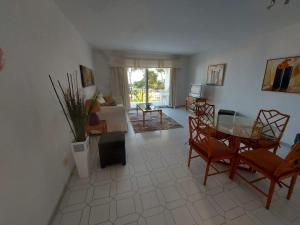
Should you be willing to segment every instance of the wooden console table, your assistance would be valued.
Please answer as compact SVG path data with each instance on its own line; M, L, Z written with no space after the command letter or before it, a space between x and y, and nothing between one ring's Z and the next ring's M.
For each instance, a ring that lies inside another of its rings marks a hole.
M185 102L185 107L186 111L191 110L193 110L193 107L192 106L196 103L202 102L205 103L207 102L207 98L199 97L187 96Z
M107 132L107 125L106 120L101 120L100 119L99 124L93 126L89 125L86 126L86 131L88 135L95 135L105 133Z

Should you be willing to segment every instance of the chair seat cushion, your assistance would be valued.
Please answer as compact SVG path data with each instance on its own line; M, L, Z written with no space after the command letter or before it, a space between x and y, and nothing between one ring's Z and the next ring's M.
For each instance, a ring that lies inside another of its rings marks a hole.
M233 150L223 143L212 137L210 138L211 156L209 157L214 158L220 158L224 157L229 158L232 156L233 156L234 152ZM189 143L196 151L202 154L207 157L208 157L208 148L207 143L204 143L204 141L198 142L197 142L192 139L190 139Z
M240 156L241 159L246 162L249 162L268 174L269 176L273 176L274 172L283 161L283 159L271 152L264 149L256 149L254 150L246 151L241 153Z

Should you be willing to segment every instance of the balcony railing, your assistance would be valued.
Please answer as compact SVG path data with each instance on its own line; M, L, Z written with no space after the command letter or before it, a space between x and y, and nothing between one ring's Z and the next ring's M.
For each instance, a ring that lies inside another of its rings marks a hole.
M149 94L148 101L153 104L159 106L168 106L169 104L169 92L168 90L160 89L149 89ZM131 107L136 107L134 106L138 103L141 103L146 101L146 90L141 88L130 88L129 93L131 105Z

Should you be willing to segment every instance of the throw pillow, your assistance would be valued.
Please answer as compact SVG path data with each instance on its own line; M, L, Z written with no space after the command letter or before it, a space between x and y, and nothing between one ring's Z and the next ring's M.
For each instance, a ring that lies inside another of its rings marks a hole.
M115 106L117 105L116 102L112 97L113 96L106 96L102 97L105 99L105 104L102 104L102 105Z
M102 104L106 102L104 98L103 99L103 95L99 90L98 99L99 103Z
M101 96L102 97L98 96L98 100L100 104L102 104L106 102L105 99Z

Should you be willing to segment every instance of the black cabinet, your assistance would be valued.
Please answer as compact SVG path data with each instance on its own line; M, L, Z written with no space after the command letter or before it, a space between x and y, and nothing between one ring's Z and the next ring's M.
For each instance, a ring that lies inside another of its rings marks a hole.
M116 163L121 163L126 166L126 160L125 139L125 133L123 132L112 132L110 133L103 133L100 137L98 144L100 161L101 168L103 168L108 165Z

